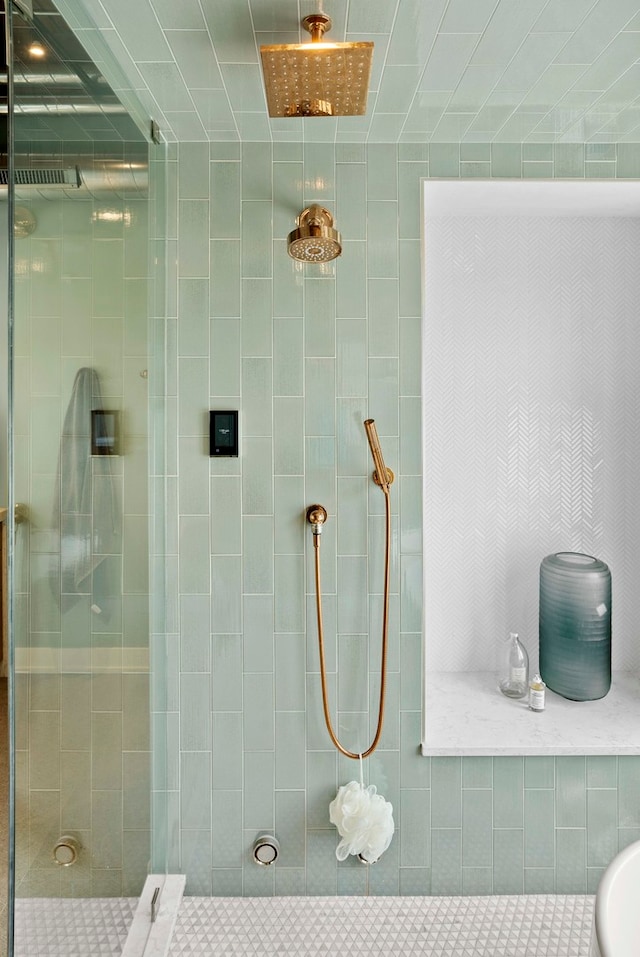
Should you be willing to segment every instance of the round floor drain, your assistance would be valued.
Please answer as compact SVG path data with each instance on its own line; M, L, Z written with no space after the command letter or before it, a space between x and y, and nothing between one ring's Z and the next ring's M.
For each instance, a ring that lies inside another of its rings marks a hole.
M63 835L56 843L53 850L53 858L55 862L61 866L68 867L75 863L78 857L80 849L80 844L75 838L69 835Z

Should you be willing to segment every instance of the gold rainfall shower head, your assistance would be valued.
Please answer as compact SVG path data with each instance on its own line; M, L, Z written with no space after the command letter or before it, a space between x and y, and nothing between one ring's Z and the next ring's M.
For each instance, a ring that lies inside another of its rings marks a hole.
M331 29L331 19L322 12L304 17L301 24L311 35L312 43L296 44L264 45L260 48L269 116L278 117L365 115L373 49L373 42L324 42L324 34Z
M289 255L294 259L302 262L317 263L323 263L331 261L341 254L342 248L341 234L333 226L333 218L330 212L322 206L312 205L302 211L297 219L297 228L289 233L287 242Z

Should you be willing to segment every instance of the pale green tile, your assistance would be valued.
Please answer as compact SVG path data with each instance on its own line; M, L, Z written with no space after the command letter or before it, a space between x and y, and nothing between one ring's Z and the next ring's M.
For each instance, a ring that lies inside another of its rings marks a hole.
M211 728L210 724L211 698L210 679L208 674L188 674L181 674L180 685L180 746L183 751L205 751L211 748Z
M484 788L491 789L493 780L493 763L491 757L462 757L462 787L475 789Z
M522 145L518 144L504 143L491 143L491 175L495 178L520 178L522 175Z
M242 678L243 648L242 635L214 635L212 639L212 706L215 711L240 711L242 707Z
M241 633L242 562L240 557L232 556L212 556L211 561L210 586L212 605L212 614L211 618L212 632L218 634L232 634ZM205 567L208 573L208 559ZM209 574L206 581L209 582Z
M462 891L462 833L460 828L441 828L433 827L431 834L431 865L432 877L431 890L434 895L459 895Z
M209 367L210 382L209 389L211 395L236 397L240 395L240 371L241 367L240 348L241 325L238 319L213 319L210 324L211 332L211 351Z
M275 702L277 710L286 711L297 711L304 710L305 696L306 643L304 634L291 634L285 633L275 635Z
M417 317L422 315L421 296L421 284L420 280L421 272L421 261L420 242L413 240L401 240L399 244L400 311L400 317Z
M587 788L617 788L617 780L618 760L616 756L588 756L586 759L586 776Z
M432 805L431 819L432 827L451 828L460 827L462 810L461 795L461 778L462 770L461 759L457 757L432 758L431 777Z
M490 790L465 788L462 792L462 864L467 867L485 867L490 868L492 864L492 842L493 838L492 823L492 796Z
M337 891L337 863L335 855L335 851L338 841L338 837L334 830L311 829L307 830L307 854L309 859L314 861L314 867L307 870L306 892L310 895L335 895Z
M304 433L303 429L304 401L301 397L283 397L274 399L274 438L273 443L274 471L277 476L301 475L304 470Z
M556 757L556 823L558 827L584 827L586 823L586 765L584 757Z
M122 733L123 749L130 751L148 751L150 744L150 682L149 675L144 673L129 673L125 672L122 677Z
M366 220L366 206L368 167L363 164L347 163L338 165L336 170L337 208L339 212L339 222L338 227L343 234L353 240L365 240Z
M305 282L305 309L304 330L305 334L304 345L305 357L333 357L336 353L335 291L335 282L331 279L317 279L307 278Z
M493 764L494 824L495 828L521 828L523 824L523 759L516 757L495 757Z
M524 894L553 894L555 891L555 867L533 867L531 868L525 867L524 872Z
M556 894L586 894L586 832L584 828L558 828L556 835Z
M285 867L304 867L305 861L305 795L303 790L280 790L276 792L275 817L276 830L281 846L281 853L278 859L278 868ZM278 778L278 758L276 753L276 782ZM302 763L304 779L304 757Z
M618 851L622 850L630 844L640 840L640 828L637 827L633 828L618 827Z
M122 846L120 841L113 839L113 835L122 833L122 797L120 792L116 790L93 790L92 795L92 830L91 834L94 868L119 868L122 864Z
M493 894L522 894L524 887L524 868L523 831L519 828L506 827L493 832L493 849L494 871Z
M216 865L222 868L232 868L241 867L243 861L242 822L242 791L227 791L215 790L212 794L211 806L212 810L212 844L215 849L214 857Z
M291 711L283 712L277 711L275 715L275 785L277 790L298 789L302 792L305 787L306 778L305 767L305 716L304 711L295 712ZM292 860L292 865L299 864L300 860Z
M553 163L533 162L524 161L522 165L522 174L524 179L549 179L553 177L554 173Z
M273 388L275 396L301 396L303 391L303 322L275 319L273 326L274 348L273 373ZM276 410L275 421L276 435L278 428L278 413Z
M91 719L92 780L92 790L98 790L120 789L122 784L122 715L118 713L110 713L101 712L92 714ZM32 772L33 785L38 786ZM33 745L32 750L37 753ZM51 722L54 727L56 722Z
M400 711L400 783L402 787L428 788L431 783L431 759L422 757L420 753L420 741L422 734L421 720L423 715L418 711Z
M616 165L615 162L585 162L585 178L615 178Z
M252 827L264 830L273 828L275 824L274 793L275 767L275 757L273 751L247 751L245 743L245 749L243 757L244 765L244 826L248 828Z
M366 149L366 180L367 198L371 201L396 201L398 193L397 183L399 172L397 166L397 147L393 144L384 144L370 143Z
M432 178L456 178L459 176L460 150L458 143L431 143L429 147L429 176Z
M367 206L367 274L370 279L378 277L398 277L398 252L397 248L398 228L398 205L392 202L368 201Z
M335 372L335 360L330 358L311 358L305 360L305 434L312 436L333 436L335 432L335 403L334 398L336 393Z
M243 589L245 593L262 594L273 594L274 584L273 541L273 521L272 516L254 515L247 515L244 520L243 527L243 548L242 561Z
M242 274L246 277L267 277L272 275L272 207L271 202L264 202L256 201L248 202L242 201Z
M273 482L272 443L268 437L244 437L243 442L243 451L244 455L242 481L242 510L245 515L270 515L273 511Z
M400 637L400 672L401 684L400 705L403 710L419 711L421 707L422 697L422 637L419 633L415 635L405 634Z
M211 481L211 549L213 554L239 555L241 551L241 479L237 476L212 476Z
M617 161L616 176L619 178L640 178L640 152L635 144L629 143L617 143Z
M277 632L283 632L298 633L304 629L305 621L304 586L304 559L302 555L276 555L274 561L275 617L275 628Z
M179 521L180 529L179 533L180 551L179 574L179 588L182 593L189 594L207 594L209 590L209 558L210 554L209 529L200 516L182 516ZM235 629L223 628L225 632Z
M336 315L340 318L366 318L366 282L367 274L366 265L367 247L364 242L347 240L343 239L343 251L336 268Z
M525 788L553 788L555 784L555 760L553 757L537 756L529 756L524 758L524 784Z
M400 880L399 885L399 894L405 896L429 896L431 892L431 869L419 867L399 867Z
M304 536L303 515L306 511L304 497L304 480L302 475L277 475L274 480L274 515L275 525L274 542L275 554L302 554L304 550Z
M211 759L210 754L201 752L192 752L188 750L183 750L181 756L181 828L198 828L207 829L211 827Z
M274 665L273 632L274 609L273 596L244 594L243 599L243 628L244 650L244 672L260 672L272 674Z
M242 417L243 433L247 437L272 435L272 401L273 388L272 384L273 364L271 358L243 357L241 382L242 392Z
M618 827L640 827L640 806L637 798L640 791L640 758L635 756L618 757Z
M469 867L463 866L462 871L462 895L481 896L491 895L493 888L493 872L492 867Z
M248 279L242 280L242 357L272 356L272 283L270 279Z
M430 794L428 790L404 788L401 793L401 802L400 815L403 823L400 835L400 866L423 867L428 867L431 862L431 843L432 831L429 826L430 814Z
M241 242L236 240L213 240L210 244L211 270L210 295L210 315L214 317L227 318L240 316L240 262Z
M558 178L566 177L571 178L583 178L585 173L585 149L583 144L566 144L556 143L554 146L554 176Z
M202 200L181 200L179 204L178 237L178 273L179 277L208 277L209 273L209 203Z
M400 566L401 582L401 607L400 611L401 617L401 628L403 632L415 632L421 630L422 608L422 563L421 556L406 555L401 558Z
M183 829L180 834L181 864L187 877L185 892L191 895L197 895L210 896L212 892L211 873L211 833L209 829L197 830Z
M259 674L244 674L244 701L243 724L245 752L274 749L273 711L273 691L271 682L266 682L264 676Z
M607 866L618 851L617 804L617 792L614 788L608 789L588 789L587 794L587 866Z
M210 165L210 193L211 199L210 234L212 239L240 239L241 206L240 179L241 175L240 164L236 162L215 162Z
M228 713L218 712L213 714L212 721L213 735L212 757L213 789L241 789L243 776L242 714L238 712ZM271 779L265 782L265 788L270 783Z
M551 789L524 789L524 862L526 867L553 867L555 863L555 838L554 795Z
M367 320L347 319L339 319L336 324L337 351L336 368L336 395L340 397L363 396L367 394Z
M302 263L294 261L287 253L285 236L280 240L273 240L273 300L274 316L295 318L303 316L303 294L305 271L305 267ZM292 230L294 226L292 222L291 226Z

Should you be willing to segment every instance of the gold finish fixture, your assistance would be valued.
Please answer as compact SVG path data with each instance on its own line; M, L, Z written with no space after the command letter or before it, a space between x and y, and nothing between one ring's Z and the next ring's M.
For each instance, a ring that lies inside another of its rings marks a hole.
M288 236L287 243L289 255L294 259L301 262L322 263L329 262L341 254L342 248L341 234L333 226L333 218L330 212L322 206L312 205L303 210L297 219L297 227Z
M341 744L334 730L329 710L325 658L320 566L320 538L322 527L327 518L327 513L323 506L315 504L308 508L306 514L307 521L312 525L315 562L315 581L317 624L323 709L326 727L332 742L338 751L347 757L353 759L365 758L371 755L378 745L383 730L386 686L389 601L391 539L391 516L390 489L394 476L390 469L386 469L381 451L374 420L368 419L364 423L376 469L374 479L385 495L386 532L381 659L380 690L377 725L373 740L367 750L360 753L351 752ZM377 480L376 475L385 476L385 481L381 482Z
M264 45L260 48L269 116L276 117L365 115L373 49L373 42L326 42L323 35L331 29L331 19L322 12L305 17L301 24L311 35L311 43Z
M372 476L375 483L379 486L388 488L393 482L395 477L391 469L386 468L384 461L374 420L372 419L366 419L364 424L368 439L372 456L375 466L375 470Z

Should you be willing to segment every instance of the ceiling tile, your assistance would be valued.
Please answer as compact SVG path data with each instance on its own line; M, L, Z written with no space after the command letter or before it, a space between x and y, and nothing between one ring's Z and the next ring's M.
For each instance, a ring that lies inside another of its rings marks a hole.
M334 20L328 39L375 42L366 116L280 120L267 117L259 55L260 44L311 41L299 18L318 10L317 0L140 0L54 0L95 58L100 42L113 74L106 77L141 122L147 110L161 125L166 138L237 142L238 138L314 144L412 142L451 135L457 142L514 142L574 141L581 136L600 142L604 136L640 142L640 125L635 122L639 81L640 17L638 0L350 0L323 0L323 10ZM32 135L46 135L44 122Z

